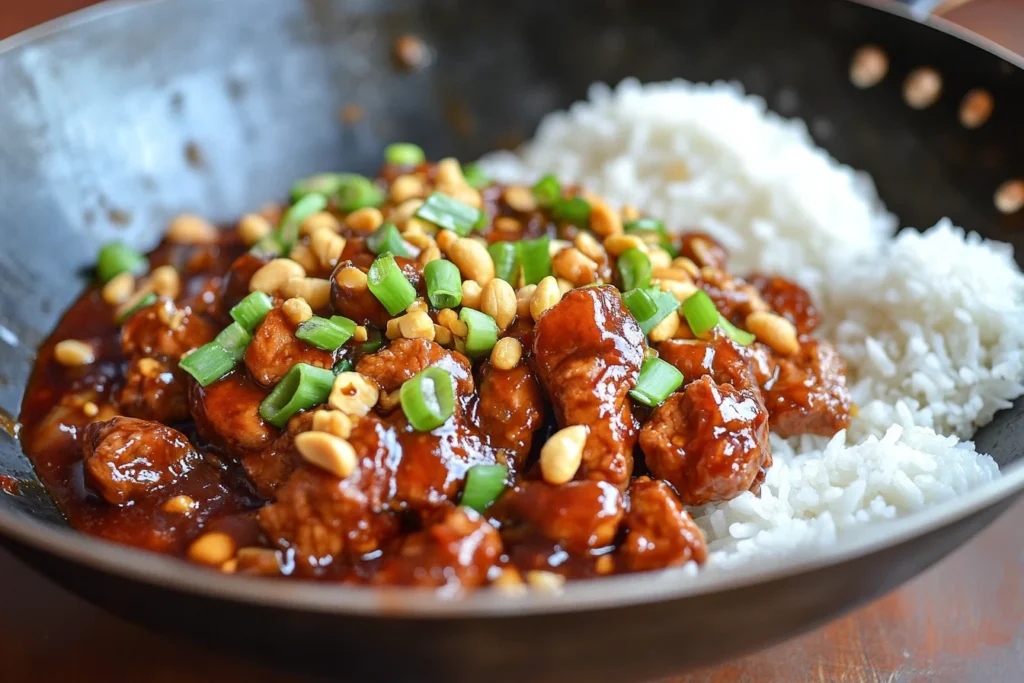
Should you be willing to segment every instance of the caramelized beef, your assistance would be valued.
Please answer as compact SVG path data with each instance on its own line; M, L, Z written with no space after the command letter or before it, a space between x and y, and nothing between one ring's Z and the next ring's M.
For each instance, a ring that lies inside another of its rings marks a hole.
M834 347L826 342L810 340L801 345L800 351L792 358L779 358L777 379L766 393L765 401L771 416L771 428L784 437L802 434L813 434L831 436L841 429L848 427L852 402L846 385L845 364Z
M269 312L254 333L245 354L245 364L253 378L262 385L269 387L275 386L296 363L305 363L316 367L328 369L333 366L334 361L332 353L313 346L295 337L297 327L279 307Z
M534 432L542 426L545 408L542 391L534 374L526 363L521 363L510 370L498 370L488 363L481 368L479 388L478 421L480 432L485 435L490 445L503 452L507 461L515 471L521 470L532 447Z
M166 361L145 357L130 361L125 374L125 383L116 396L116 403L120 414L132 417L159 422L179 422L189 418L187 383L184 373Z
M212 340L218 331L213 325L187 307L177 307L170 301L160 301L140 310L128 318L122 329L122 348L126 357L161 357L176 361L186 353L203 345Z
M528 481L509 491L491 509L490 514L503 521L503 533L518 538L537 534L570 552L579 554L611 544L623 515L623 496L617 488L603 481L572 481L559 487L540 481Z
M809 294L804 289L792 282L781 277L755 274L749 278L750 284L755 287L766 304L776 313L783 316L793 323L799 334L809 334L817 328L821 321L821 316Z
M242 372L237 370L204 388L194 381L190 383L190 409L198 433L203 440L225 451L250 451L262 449L275 437L277 430L259 416L259 407L268 392L251 380Z
M624 566L630 571L643 571L660 569L683 564L692 560L702 564L707 557L708 549L703 533L696 525L675 494L665 482L640 476L630 484L628 506L623 525L628 530L619 551Z
M448 350L432 341L424 339L397 339L384 349L361 359L356 367L356 371L373 379L384 392L390 393L399 389L403 383L428 367L437 366L449 372L455 381L455 391L461 396L468 396L474 392L474 384L469 360L459 352Z

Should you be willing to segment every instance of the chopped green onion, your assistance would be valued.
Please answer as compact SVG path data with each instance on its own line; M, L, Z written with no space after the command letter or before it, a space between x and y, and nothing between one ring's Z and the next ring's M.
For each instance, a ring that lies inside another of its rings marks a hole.
M557 219L567 222L582 228L588 227L591 208L590 203L581 197L577 196L571 198L558 200L553 207L553 213Z
M230 309L230 316L246 330L252 332L260 325L265 317L273 309L273 299L268 295L260 291L256 291L251 293Z
M356 322L340 316L335 316L330 319L314 316L308 320L300 324L295 334L296 338L300 339L318 348L328 351L334 351L350 339L354 333Z
M441 228L452 230L460 236L465 237L486 218L485 214L476 208L441 193L434 191L414 214L419 218L434 224Z
M719 313L713 302L706 292L700 290L691 295L683 302L681 309L684 317L694 335L699 338L704 337L719 323L720 317Z
M292 202L296 202L309 194L317 194L328 196L335 194L352 174L336 173L322 173L300 180L293 185L291 191Z
M368 286L371 292L384 306L390 315L394 316L404 311L416 298L416 291L412 284L406 279L400 268L391 254L385 254L377 257L370 267L368 273Z
M401 385L400 400L402 408L410 424L418 431L430 431L444 424L454 412L455 398L451 375L445 370L439 367L428 367Z
M493 181L488 177L476 163L471 163L463 166L463 174L466 181L469 186L478 190L486 186Z
M533 185L532 189L532 193L538 205L545 208L554 206L560 200L562 191L559 182L555 176L550 174L544 176Z
M329 396L335 376L331 370L323 369L304 363L298 363L292 367L284 377L267 396L261 404L259 410L261 417L278 428L282 428L292 416L299 412L325 402Z
M257 256L277 257L283 254L284 250L283 246L276 235L271 234L257 242L250 250L251 253Z
M337 362L332 368L332 373L336 375L340 374L344 372L352 370L353 364L350 359L342 359Z
M233 322L225 328L215 337L214 342L218 344L235 358L236 362L242 358L252 338L250 334L242 325L237 322Z
M720 315L719 324L725 334L741 346L748 346L755 341L755 335L749 332L736 327L728 320L724 316Z
M150 306L158 301L158 296L154 293L148 293L133 306L121 314L117 316L116 322L120 324L127 320L140 310L149 306Z
M375 352L381 348L383 344L383 338L381 332L376 327L366 326L367 332L367 341L362 344L361 349L362 353L366 354L370 354Z
M672 365L658 358L648 358L642 364L637 383L628 393L637 401L651 407L661 404L668 396L682 385L684 379L682 373Z
M423 149L416 145L411 143L393 143L386 147L384 153L386 162L390 164L405 166L414 166L424 163L426 158Z
M424 269L424 275L427 287L427 295L431 305L438 309L454 308L462 302L462 281L459 269L450 261L442 259L437 259L427 263Z
M328 201L324 194L310 193L305 195L286 210L283 214L277 236L277 240L281 245L284 252L288 252L298 238L301 223L313 214L323 210L327 207Z
M550 240L547 236L532 240L520 240L516 245L518 261L522 267L525 285L537 284L545 277L551 274L551 257L549 251Z
M518 277L519 263L518 263L516 243L507 241L503 241L491 243L488 247L488 251L495 265L496 277L506 281L514 286Z
M466 339L466 353L472 357L478 357L489 353L496 344L499 330L496 321L491 316L473 309L464 307L460 310L459 319L468 326L468 333Z
M179 362L179 367L192 376L201 386L206 387L219 379L232 370L238 362L236 355L227 350L215 341L207 344L197 349L188 355Z
M394 255L409 258L411 255L397 228L393 223L385 222L378 227L366 240L367 247L375 254L390 253Z
M645 289L635 289L622 294L623 301L639 324L644 334L649 334L654 327L677 309L680 305L671 293L661 291L655 288L647 288Z
M670 255L674 257L679 255L679 250L672 242L671 238L663 222L657 219L647 217L643 217L626 223L624 227L625 232L631 234L636 234L642 238L646 242L658 244L663 249L667 251ZM648 235L653 236L651 240L643 238Z
M352 174L346 174L343 182L331 196L340 210L350 212L363 208L380 206L386 198L384 192L373 183L370 179L360 175Z
M652 265L647 255L638 248L629 248L619 256L616 266L622 282L624 292L638 288L644 288L650 285Z
M97 258L97 275L101 282L106 283L122 273L128 272L134 275L140 275L146 272L149 266L148 261L145 256L123 242L113 242L105 245L101 248Z
M505 465L475 465L468 470L460 504L471 508L479 512L486 510L503 492L508 471Z

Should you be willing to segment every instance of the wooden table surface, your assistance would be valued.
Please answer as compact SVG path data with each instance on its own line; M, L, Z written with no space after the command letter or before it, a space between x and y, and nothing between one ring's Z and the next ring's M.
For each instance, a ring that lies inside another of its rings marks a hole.
M881 600L819 630L763 652L672 679L670 683L848 682L883 683L930 681L973 683L1008 683L1024 680L1024 548L1020 531L1024 524L1024 503L1020 503L974 541L930 571ZM308 682L282 672L267 670L225 655L157 636L103 613L31 572L0 550L0 607L0 682L54 681L158 683L188 681L217 683ZM948 18L1024 53L1024 0L976 0L949 13ZM0 37L60 14L90 4L89 0L4 0L0 9Z

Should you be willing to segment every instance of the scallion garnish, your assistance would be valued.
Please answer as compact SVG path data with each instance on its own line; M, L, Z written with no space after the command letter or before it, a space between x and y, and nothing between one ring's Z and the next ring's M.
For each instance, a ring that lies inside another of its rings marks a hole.
M327 207L328 201L324 195L316 193L308 193L292 205L284 212L276 237L282 247L283 253L287 253L298 239L300 224L313 214L323 210Z
M261 404L259 410L261 417L276 427L282 428L292 416L299 412L325 402L329 396L335 376L331 370L319 368L305 363L298 363L292 367L284 377L274 388Z
M338 173L322 173L299 180L292 186L291 193L292 202L296 202L309 194L319 194L325 196L333 196L352 174Z
M334 316L329 319L317 316L313 317L299 325L295 334L296 338L300 339L318 348L328 351L334 351L348 341L354 333L356 325L354 321L341 316Z
M468 470L460 504L481 512L485 510L503 493L508 470L504 465L475 465Z
M96 269L98 278L104 283L108 282L121 273L127 272L137 276L146 272L149 267L148 261L145 256L123 242L113 242L105 245L101 248L97 258L97 264Z
M652 265L647 255L638 248L629 248L619 256L616 266L621 279L623 292L639 288L645 288L650 284L652 269Z
M490 184L492 181L475 162L463 166L463 174L466 181L469 186L478 190Z
M264 257L276 257L284 254L284 249L276 234L271 234L257 242L250 250L253 255Z
M154 293L150 292L140 299L136 304L117 316L116 322L119 324L124 322L142 309L152 305L158 301L158 296Z
M390 315L394 316L404 311L416 299L416 291L412 284L407 280L395 260L394 256L390 254L385 254L377 257L371 265L367 274L368 286L371 292L384 306Z
M347 359L342 359L337 362L332 368L332 373L336 375L352 370L353 364L351 360Z
M246 330L251 333L260 325L265 317L273 309L273 299L268 295L259 291L255 291L244 297L240 302L230 309L230 316Z
M426 157L422 148L412 143L394 143L389 145L385 149L384 154L386 162L390 164L404 166L414 166L424 163Z
M335 192L331 195L339 209L346 212L352 212L363 208L380 206L385 200L385 193L368 178L355 174L345 174L343 181Z
M691 330L696 337L703 338L716 326L720 326L724 334L740 345L745 346L752 344L755 339L755 335L736 327L719 312L706 292L701 290L694 293L683 302L681 310Z
M376 254L390 253L394 255L409 258L411 255L398 229L393 223L385 222L378 227L366 240L367 248L371 251Z
M558 180L555 176L550 174L544 176L533 185L532 189L532 193L538 205L546 208L554 206L560 199L562 190Z
M679 307L678 303L673 294L653 288L639 288L623 293L622 298L630 312L637 321L645 335L649 334L653 328Z
M589 216L591 211L591 207L590 203L580 196L560 199L553 205L553 211L554 215L557 219L574 225L581 228L587 228L589 223Z
M486 220L486 215L478 209L439 192L434 191L424 202L416 212L416 216L441 228L452 230L460 236L465 237L484 220Z
M244 356L246 349L252 338L250 334L242 325L237 322L233 322L222 330L215 338L214 342L218 344L238 361Z
M658 358L648 358L642 364L637 383L628 393L637 401L651 407L659 405L673 392L683 384L683 375L672 365Z
M505 241L491 243L488 247L488 251L495 266L496 277L506 281L515 286L518 276L519 266L515 242Z
M645 242L655 243L668 252L673 257L678 256L679 251L677 247L672 243L671 238L663 222L657 219L647 217L643 217L626 223L623 230L628 234L635 234L639 236L643 239L645 235L650 235L654 238L651 240L644 239Z
M402 384L400 391L400 400L402 408L411 426L418 431L430 431L444 424L454 412L455 397L451 375L445 370L439 367L429 367Z
M367 326L367 341L364 342L360 348L363 353L366 354L374 353L382 347L383 343L383 337L380 331L376 327Z
M550 240L547 236L532 240L521 240L516 243L517 259L522 268L525 285L537 284L545 277L551 274L551 257L549 252Z
M754 342L756 338L754 334L736 327L728 320L720 314L719 325L725 334L741 346L748 346Z
M201 386L206 387L219 379L232 370L238 362L238 358L215 341L207 344L197 349L188 355L179 362L179 367L192 376Z
M424 269L424 275L426 282L428 299L433 307L438 309L453 308L457 307L462 301L462 281L459 269L450 261L442 259L437 259L427 263Z
M459 314L459 319L467 325L468 329L466 340L466 353L472 357L478 357L488 354L496 344L499 330L496 321L491 316L473 309L463 307Z

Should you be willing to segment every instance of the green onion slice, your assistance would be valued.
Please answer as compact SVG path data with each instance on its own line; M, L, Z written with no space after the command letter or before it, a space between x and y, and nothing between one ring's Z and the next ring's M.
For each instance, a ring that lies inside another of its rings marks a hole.
M486 214L476 208L436 191L427 198L422 206L416 211L416 216L441 228L451 230L464 237L486 220Z
M345 343L353 336L356 325L354 321L341 316L334 316L330 319L314 316L308 320L300 324L295 334L296 338L300 339L318 348L328 351L334 351Z
M466 340L466 353L472 357L478 357L489 353L497 342L499 329L495 320L491 316L476 310L463 307L459 314L459 319L467 325L468 329Z
M553 207L553 213L557 219L584 228L588 227L591 208L590 203L581 197L577 196L571 198L561 199L556 202Z
M522 267L525 285L537 284L545 277L552 274L551 263L551 257L549 251L550 240L547 236L532 240L520 240L516 245L518 262Z
M683 302L681 309L684 317L694 335L699 338L704 337L719 323L720 317L719 313L713 302L706 292L701 290L694 293Z
M238 362L238 357L215 341L207 344L197 349L188 355L179 362L179 367L192 376L201 386L206 387L219 379L232 370Z
M368 273L368 286L371 292L384 306L390 315L394 316L402 312L412 304L416 297L416 290L405 277L392 254L385 254L377 257L370 267Z
M256 243L250 250L253 255L264 257L276 257L281 255L285 252L283 246L279 240L277 235L271 234Z
M369 207L377 207L385 201L385 193L368 178L355 174L346 174L343 182L331 196L340 210L350 212Z
M486 186L493 181L486 175L477 163L471 163L463 166L463 174L466 181L471 187L478 190Z
M324 195L316 193L308 193L287 209L283 214L277 236L277 240L281 245L284 252L288 252L298 238L301 223L313 214L323 210L327 207L328 201Z
M342 359L337 362L332 368L332 373L336 375L340 374L343 372L350 371L354 367L352 361L349 359Z
M242 325L237 322L233 322L225 328L215 337L214 342L218 344L235 358L236 362L242 358L252 338L250 334Z
M461 304L462 298L462 281L459 269L450 261L442 259L437 259L427 263L424 269L424 275L426 282L428 299L433 307L439 309L454 308Z
M378 227L366 240L366 244L368 249L375 254L390 253L394 255L408 258L412 256L398 229L393 223L385 222Z
M273 301L271 297L263 292L256 291L251 293L230 309L230 315L233 320L238 323L247 331L252 332L260 325L265 317L273 309Z
M305 363L298 363L292 367L261 404L259 410L261 417L278 428L282 428L292 416L299 412L313 407L326 401L330 393L335 376L331 370L319 368Z
M336 173L322 173L299 180L292 186L291 193L292 202L296 202L309 194L319 194L325 196L334 195L345 183L352 174Z
M661 404L668 396L682 385L684 378L681 372L670 364L658 358L649 358L643 361L636 386L628 393L637 401L651 407Z
M468 470L460 504L481 512L485 511L503 492L508 471L505 465L475 465Z
M538 205L545 208L554 206L561 198L562 191L559 182L555 176L550 174L544 176L533 185L532 189L532 193Z
M624 291L649 287L651 278L652 265L647 255L638 248L629 248L619 256L616 266L622 282Z
M422 148L412 143L395 143L388 145L385 149L384 154L386 162L390 164L405 166L414 166L424 163L426 159L425 154Z
M504 241L491 243L488 247L488 251L495 265L496 277L506 281L515 286L518 275L519 266L516 245L514 242Z
M444 424L454 412L455 397L451 375L444 369L430 366L402 384L400 391L400 400L403 411L413 428L419 431L430 431Z
M661 291L655 288L646 288L630 290L622 295L623 300L630 312L636 319L645 335L649 334L654 327L679 307L677 300L671 293Z
M370 354L379 350L383 344L383 337L381 333L376 327L366 326L367 332L367 341L363 343L360 349L364 354Z
M636 234L642 238L649 235L653 238L650 240L645 239L645 242L655 243L668 252L671 256L675 257L679 255L679 250L672 241L664 224L661 220L647 217L643 217L626 223L624 227L625 232L631 234Z
M723 316L720 315L719 324L725 334L741 346L750 346L755 340L755 335L749 332L736 327L728 320Z
M145 273L149 267L148 261L145 256L123 242L113 242L105 245L101 248L97 258L97 275L101 282L106 283L122 273L127 272L137 275Z
M135 305L125 311L117 317L116 322L120 324L127 320L139 311L157 302L158 298L156 294L151 292L138 301Z

